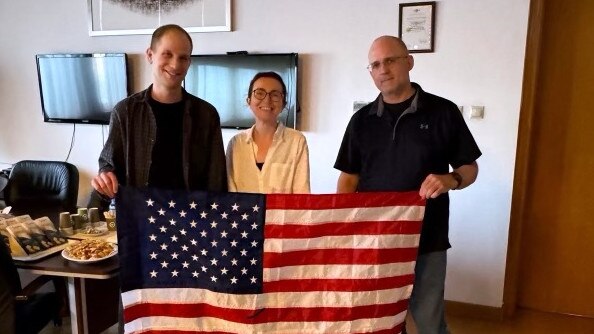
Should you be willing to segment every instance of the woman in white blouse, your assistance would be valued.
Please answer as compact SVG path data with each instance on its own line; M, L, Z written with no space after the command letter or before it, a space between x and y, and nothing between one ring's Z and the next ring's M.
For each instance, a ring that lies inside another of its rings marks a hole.
M308 147L304 135L299 131L286 127L278 120L278 116L286 105L286 87L280 75L274 72L260 72L254 76L249 85L247 102L255 118L255 123L252 127L237 134L229 142L226 154L229 191L238 192L263 193L310 193Z

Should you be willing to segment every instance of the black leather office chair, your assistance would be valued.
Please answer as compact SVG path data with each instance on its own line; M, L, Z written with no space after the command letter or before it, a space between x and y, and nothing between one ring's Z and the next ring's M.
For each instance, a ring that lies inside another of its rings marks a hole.
M5 170L0 170L0 209L2 209L6 206L4 200L4 188L5 188L8 181L9 170L3 169Z
M20 277L7 248L4 242L0 242L0 328L3 334L8 334L15 333L22 334L37 333L47 325L52 319L55 325L61 325L61 319L59 316L59 312L62 306L62 300L53 292L35 293L35 291L48 282L51 278L44 276L40 276L23 289L20 282Z
M4 191L4 198L7 206L12 206L11 213L15 215L28 214L34 219L45 216L49 217L57 227L58 223L59 212L67 211L72 213L76 212L79 181L78 169L70 163L57 161L43 161L25 160L16 163L13 167Z

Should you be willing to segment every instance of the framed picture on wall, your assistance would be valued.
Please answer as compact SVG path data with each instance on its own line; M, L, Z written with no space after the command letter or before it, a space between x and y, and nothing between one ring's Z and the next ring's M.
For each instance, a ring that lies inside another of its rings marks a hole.
M90 36L145 34L152 34L155 29L161 25L173 23L182 26L189 32L231 31L231 0L178 0L174 1L166 0L147 1L143 0L87 0L88 6L88 27Z
M434 52L434 39L435 13L436 1L431 2L403 3L399 4L399 36L407 46L409 52L414 53Z

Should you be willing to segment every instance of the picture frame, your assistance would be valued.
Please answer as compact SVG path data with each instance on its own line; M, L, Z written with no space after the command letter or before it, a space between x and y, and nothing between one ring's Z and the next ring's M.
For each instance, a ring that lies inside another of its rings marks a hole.
M199 32L231 31L231 0L179 0L173 1L159 0L155 1L135 0L87 0L88 10L88 28L90 36L127 35L152 34L157 27L166 24L176 24L183 27L188 33Z
M410 53L427 53L434 52L435 46L435 15L436 1L429 2L405 3L399 4L399 37L406 45Z

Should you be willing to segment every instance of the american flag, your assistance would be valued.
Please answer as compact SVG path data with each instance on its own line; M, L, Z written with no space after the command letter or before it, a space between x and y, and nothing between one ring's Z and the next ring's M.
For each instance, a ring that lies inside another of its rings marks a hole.
M117 199L117 224L125 331L129 333L264 333L302 334L327 333L399 333L402 329L414 278L414 270L425 203L416 193L371 193L304 195L188 192L148 189L120 188Z

